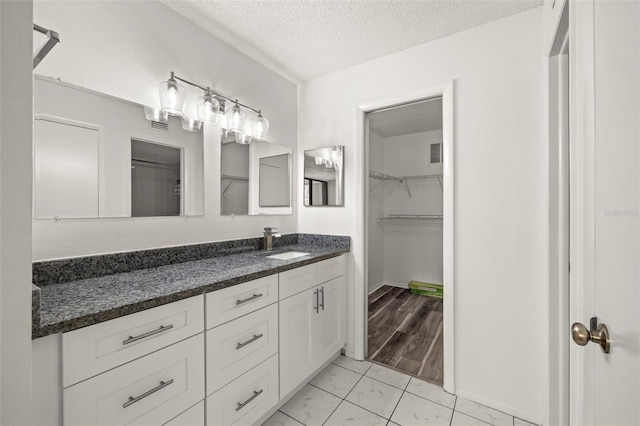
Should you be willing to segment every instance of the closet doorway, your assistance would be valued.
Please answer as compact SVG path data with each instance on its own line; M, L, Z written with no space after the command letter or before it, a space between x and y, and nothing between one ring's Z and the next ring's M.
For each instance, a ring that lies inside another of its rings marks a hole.
M366 195L367 271L367 337L368 359L441 386L444 381L444 272L443 224L444 220L443 131L443 97L439 96L368 112L365 118L368 159L368 190Z

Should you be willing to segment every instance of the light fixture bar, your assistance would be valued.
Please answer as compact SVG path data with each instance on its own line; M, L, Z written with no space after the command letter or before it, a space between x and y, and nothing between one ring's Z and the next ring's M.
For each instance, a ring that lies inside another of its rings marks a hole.
M232 99L217 92L208 87L204 87L202 86L182 78L175 75L175 74L172 70L171 75L171 79L174 79L198 88L202 90L206 93L209 93L218 98L222 100L230 102L251 110L256 113L260 114L261 110L256 109L252 107L241 103L236 100Z
M45 43L35 55L33 59L33 69L35 69L44 58L53 48L56 44L60 42L60 38L58 33L52 30L47 29L41 26L34 23L33 26L34 31L36 31L48 37L47 41Z

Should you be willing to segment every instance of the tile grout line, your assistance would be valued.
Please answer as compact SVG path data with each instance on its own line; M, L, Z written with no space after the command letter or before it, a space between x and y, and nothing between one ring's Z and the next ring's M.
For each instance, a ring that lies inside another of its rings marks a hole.
M341 400L334 410L333 410L327 418L322 424L323 425L326 423L342 404L346 399L346 398L362 379L365 375L363 373L361 376L347 393L344 398L341 398ZM310 386L314 386L316 385L312 385L309 381ZM349 371L354 371L344 368ZM329 392L330 394L335 396L335 395ZM359 373L353 372L357 374Z
M402 393L388 420L391 422L391 419L403 397L406 392L406 388L407 388L411 380L411 377L410 379L407 383L402 391Z
M279 412L299 423L303 425L303 426L307 426L307 425L303 423L291 416L284 412L280 410L277 410L277 412Z

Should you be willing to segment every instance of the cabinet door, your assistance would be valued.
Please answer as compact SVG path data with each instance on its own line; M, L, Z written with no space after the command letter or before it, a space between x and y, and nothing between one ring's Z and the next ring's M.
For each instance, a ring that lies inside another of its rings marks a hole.
M314 357L312 345L315 323L318 316L316 312L317 302L316 294L317 289L313 288L281 301L280 302L279 322L280 338L280 397L285 397L289 392L303 381L314 370Z
M318 286L320 303L320 312L314 320L314 327L313 352L315 356L314 363L314 368L318 367L343 347L345 343L343 302L344 302L345 277L341 276Z

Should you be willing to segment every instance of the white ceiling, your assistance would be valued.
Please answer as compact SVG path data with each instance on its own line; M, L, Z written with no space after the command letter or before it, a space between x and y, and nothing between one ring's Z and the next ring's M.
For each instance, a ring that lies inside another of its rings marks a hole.
M384 138L428 131L438 130L442 129L442 98L437 98L429 100L418 102L370 113L368 116L370 130Z
M170 0L159 0L164 4L222 40L293 81L303 82L440 38L541 5L544 0Z

